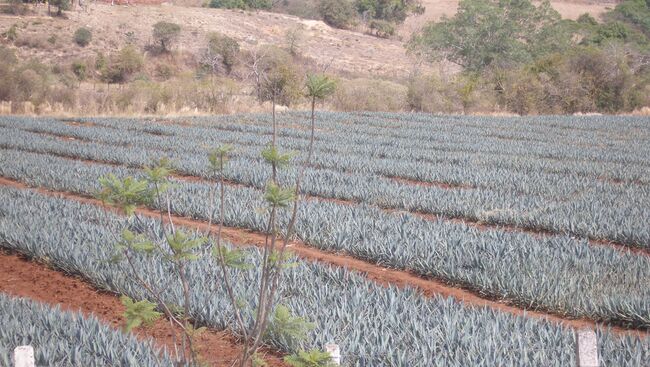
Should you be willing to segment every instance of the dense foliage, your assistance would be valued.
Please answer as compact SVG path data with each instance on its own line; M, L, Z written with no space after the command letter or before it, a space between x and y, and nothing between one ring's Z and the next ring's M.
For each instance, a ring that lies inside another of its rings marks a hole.
M421 49L431 57L445 59L461 66L467 71L479 71L493 64L500 65L514 64L531 61L541 50L548 51L548 47L555 46L549 39L555 32L555 28L560 20L560 15L546 1L537 6L527 1L512 0L466 0L460 2L458 11L454 17L430 24L423 30L421 35L412 41Z
M469 98L473 104L478 104L481 98L490 100L482 108L492 103L502 109L521 114L560 114L596 111L612 112L633 110L649 104L650 72L647 62L650 45L646 23L650 13L644 1L625 1L603 16L605 21L600 23L586 13L575 21L563 20L547 1L536 6L526 0L520 1L480 0L476 1L461 1L458 11L453 17L430 23L420 32L415 34L410 43L410 49L432 60L452 62L462 67L464 73L477 81L475 89L467 96L451 91L434 78L423 83L420 78L412 81L410 89L410 103L413 108L426 111L444 109L440 102L434 107L428 98ZM464 78L462 74L455 78L460 81Z
M272 0L210 0L208 4L213 8L241 9L270 9L273 4Z

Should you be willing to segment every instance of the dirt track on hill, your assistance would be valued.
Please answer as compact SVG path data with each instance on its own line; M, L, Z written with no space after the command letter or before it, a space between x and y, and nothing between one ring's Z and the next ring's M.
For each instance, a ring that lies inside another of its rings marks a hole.
M504 301L493 300L483 297L477 292L448 285L441 281L433 279L425 279L409 272L387 268L354 258L343 253L332 253L310 247L299 241L293 241L289 246L292 252L302 259L345 268L362 274L368 278L384 286L413 287L419 290L425 295L431 297L436 296L451 297L463 303L472 306L485 307L515 315L542 319L576 329L588 328L592 329L604 325L588 319L569 319L562 316L544 312L527 310L508 304ZM0 185L10 186L16 188L34 190L42 194L74 200L82 203L100 206L110 211L117 213L116 209L104 205L98 200L71 193L53 191L40 188L32 188L18 181L0 177ZM234 245L243 246L253 245L260 247L264 244L264 235L253 231L229 227L224 227L222 231L223 238ZM179 216L171 215L175 224L205 232L208 227L208 223ZM610 326L612 331L619 335L634 335L642 337L650 336L650 330L633 330L615 326ZM136 212L141 215L156 218L160 217L159 212L139 207Z
M79 311L86 316L93 315L104 323L116 329L120 329L124 324L123 314L125 309L115 294L99 291L94 288L86 282L80 279L49 268L45 265L30 261L23 257L0 250L0 292L14 296L27 298L54 306L59 304L62 309L75 312ZM241 347L231 335L222 331L209 330L199 336L196 341L200 356L209 366L230 367L234 364L240 353ZM147 339L152 338L158 347L166 347L168 351L174 351L174 342L172 336L173 330L167 320L157 320L151 327L141 327L134 330L134 334L141 339ZM265 358L270 367L286 366L277 355L266 353Z

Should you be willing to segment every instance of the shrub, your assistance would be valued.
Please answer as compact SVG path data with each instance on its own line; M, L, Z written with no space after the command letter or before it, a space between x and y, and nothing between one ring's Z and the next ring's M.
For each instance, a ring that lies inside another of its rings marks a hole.
M17 61L17 59L14 51L13 50L8 48L1 45L0 46L0 65L14 65Z
M76 61L71 64L71 69L75 76L81 81L86 79L87 75L87 67L85 62L81 61Z
M63 11L65 10L69 10L70 6L71 5L70 0L50 0L48 4L48 13L49 11L49 6L56 6L57 8L57 16L61 16Z
M382 20L372 20L369 25L369 27L374 33L377 37L388 38L394 35L396 30L394 24L388 21Z
M360 79L342 80L338 83L338 87L332 99L332 103L337 110L348 111L401 111L407 106L406 102L407 88L399 84L383 80L358 78Z
M8 2L8 6L2 8L2 12L6 14L19 15L25 15L29 13L29 9L25 3L21 0L9 0Z
M211 0L209 3L209 7L214 8L239 9L270 9L273 5L271 0Z
M107 66L100 70L103 81L110 83L123 83L133 74L141 70L144 64L144 59L142 54L132 45L128 45L121 50L115 57L111 58L110 62Z
M158 44L161 52L168 52L173 43L177 40L180 35L181 29L179 25L174 23L166 22L162 21L157 23L153 25L153 36L154 42Z
M75 33L73 38L75 43L80 46L83 47L87 46L91 41L92 39L92 35L91 31L86 28L81 27L77 29Z
M203 65L211 68L213 72L218 72L221 66L222 66L227 74L230 74L236 65L240 51L240 47L237 41L227 36L217 33L212 33L208 35L208 47L204 56Z
M444 83L436 77L432 75L416 75L409 80L406 99L408 107L411 110L420 112L457 113L460 109L457 98L449 83Z
M17 37L17 25L15 24L13 24L8 30L3 33L3 35L8 41L12 42L16 41Z
M277 103L288 106L300 97L302 87L300 77L302 73L294 62L292 56L287 52L275 46L269 46L261 51L262 56L257 62L257 68L255 73L260 78L256 81L259 99L263 101L274 101Z
M355 16L355 11L351 3L347 0L321 0L319 7L319 12L324 22L331 26L338 28L347 28L354 22Z
M170 79L175 73L174 69L171 65L164 63L166 64L160 64L156 66L155 71L155 76L159 79L164 81Z
M211 0L209 4L209 7L214 8L238 9L237 8L241 9L245 8L245 4L243 0Z

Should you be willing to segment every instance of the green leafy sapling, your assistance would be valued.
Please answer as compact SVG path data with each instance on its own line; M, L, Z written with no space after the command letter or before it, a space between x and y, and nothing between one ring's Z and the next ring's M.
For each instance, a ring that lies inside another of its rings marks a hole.
M314 329L316 325L301 317L293 316L289 308L283 305L277 305L268 326L266 333L266 337L274 337L277 339L281 340L292 349L300 348L310 332Z
M153 193L149 188L149 183L145 180L141 180L130 177L121 180L111 173L110 175L99 178L99 182L102 188L96 196L100 200L104 203L115 206L122 210L129 216L133 216L137 207L141 205L146 205L151 202Z
M241 250L237 249L229 249L224 246L219 247L215 247L213 250L213 256L217 259L223 262L223 264L228 268L239 270L248 270L252 269L252 265L248 261L247 255Z
M300 351L294 354L285 357L284 360L286 363L293 367L330 367L334 366L330 355L326 352L321 351L316 349L313 349L309 351Z
M193 237L181 230L176 230L171 234L167 235L166 240L171 250L170 260L175 261L196 260L200 257L194 252L208 241L207 239L202 237Z
M267 184L264 197L270 207L283 208L287 207L293 203L296 197L295 193L293 188L283 188L271 181Z
M154 322L160 318L162 314L156 311L156 304L145 300L136 302L128 296L121 296L120 300L126 309L123 315L126 321L124 328L125 332L129 332L143 324L149 326Z
M261 155L266 162L271 165L272 169L272 174L271 181L277 184L277 170L282 169L289 167L291 160L297 155L293 152L280 152L274 144L270 145L262 151Z

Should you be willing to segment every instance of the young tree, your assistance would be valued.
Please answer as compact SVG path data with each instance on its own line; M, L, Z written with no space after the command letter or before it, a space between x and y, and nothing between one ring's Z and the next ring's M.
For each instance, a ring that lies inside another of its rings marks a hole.
M300 52L301 43L303 42L304 36L303 31L304 31L302 26L298 26L290 29L286 31L285 37L287 45L287 49L289 53L293 56L297 56Z
M189 280L186 271L187 263L198 259L197 250L207 242L207 238L194 236L174 226L171 213L171 198L168 191L170 187L169 178L173 172L170 162L163 158L155 165L146 169L145 179L136 179L129 177L122 179L112 176L103 177L100 181L102 189L97 196L104 202L118 207L129 217L128 226L122 232L121 238L116 239L114 262L126 262L130 270L127 274L145 290L148 298L154 301L144 300L136 302L127 297L123 297L123 303L127 308L125 315L127 330L146 322L150 322L162 315L154 309L161 310L174 326L173 339L178 341L177 328L181 331L180 340L182 347L176 356L178 365L198 365L198 356L193 340L197 332L190 322L190 311L191 305ZM176 276L182 291L182 306L178 308L166 302L163 295L168 285L157 285L146 281L136 263L136 258L143 256L152 256L156 254L168 264ZM158 230L147 225L141 216L137 214L136 209L140 205L149 205L159 208L160 220Z
M180 26L178 24L162 21L155 23L154 25L152 34L154 42L158 44L161 52L168 52L175 41L179 38L181 30Z
M174 172L169 160L163 159L147 170L144 179L125 178L121 180L111 176L101 179L102 191L97 195L102 201L117 206L130 218L129 227L123 231L121 239L117 239L115 261L126 261L130 270L128 275L146 291L147 297L154 301L143 300L136 302L128 298L122 299L126 307L127 328L132 328L155 319L162 314L180 329L181 350L177 352L177 364L182 365L197 365L199 358L193 340L199 330L191 322L191 298L189 294L190 285L186 272L187 264L199 258L199 249L206 245L211 246L213 255L221 271L221 282L231 302L235 321L242 336L243 346L239 366L246 367L254 358L265 336L282 334L295 341L302 339L313 326L302 318L292 316L287 308L277 304L277 293L284 269L291 265L288 245L293 238L299 205L301 181L312 156L314 136L314 111L312 111L312 135L310 140L308 157L303 162L294 187L282 187L277 177L278 170L289 166L293 153L281 153L277 145L277 124L273 123L273 137L268 147L262 153L262 157L271 165L272 173L264 194L269 214L261 257L261 276L252 321L248 323L241 305L240 295L236 294L229 271L233 269L245 269L251 266L243 252L227 248L222 242L222 231L225 219L226 189L225 172L228 156L232 149L229 145L218 147L209 154L210 171L218 181L220 209L215 233L213 222L215 190L211 190L209 200L210 214L206 236L192 236L180 229L175 227L171 210L173 206L169 189L171 185L169 178ZM163 296L166 285L152 285L141 276L134 260L138 256L149 256L157 253L171 266L182 291L183 302L179 310L167 304ZM329 78L322 76L310 76L307 85L307 94L312 100L312 106L333 92L334 84ZM287 359L289 363L308 363L305 365L326 366L330 359L322 353L312 351L308 353L299 353ZM140 205L148 205L159 209L159 227L147 226L135 209ZM281 94L287 85L280 73L276 76L271 68L264 77L272 97ZM291 218L284 231L279 226L278 219L282 211L288 211Z
M334 93L336 89L336 82L329 77L325 75L312 74L307 76L306 87L307 90L306 95L311 101L311 136L308 156L307 160L311 161L313 149L312 144L315 138L315 110L316 102L323 100Z

